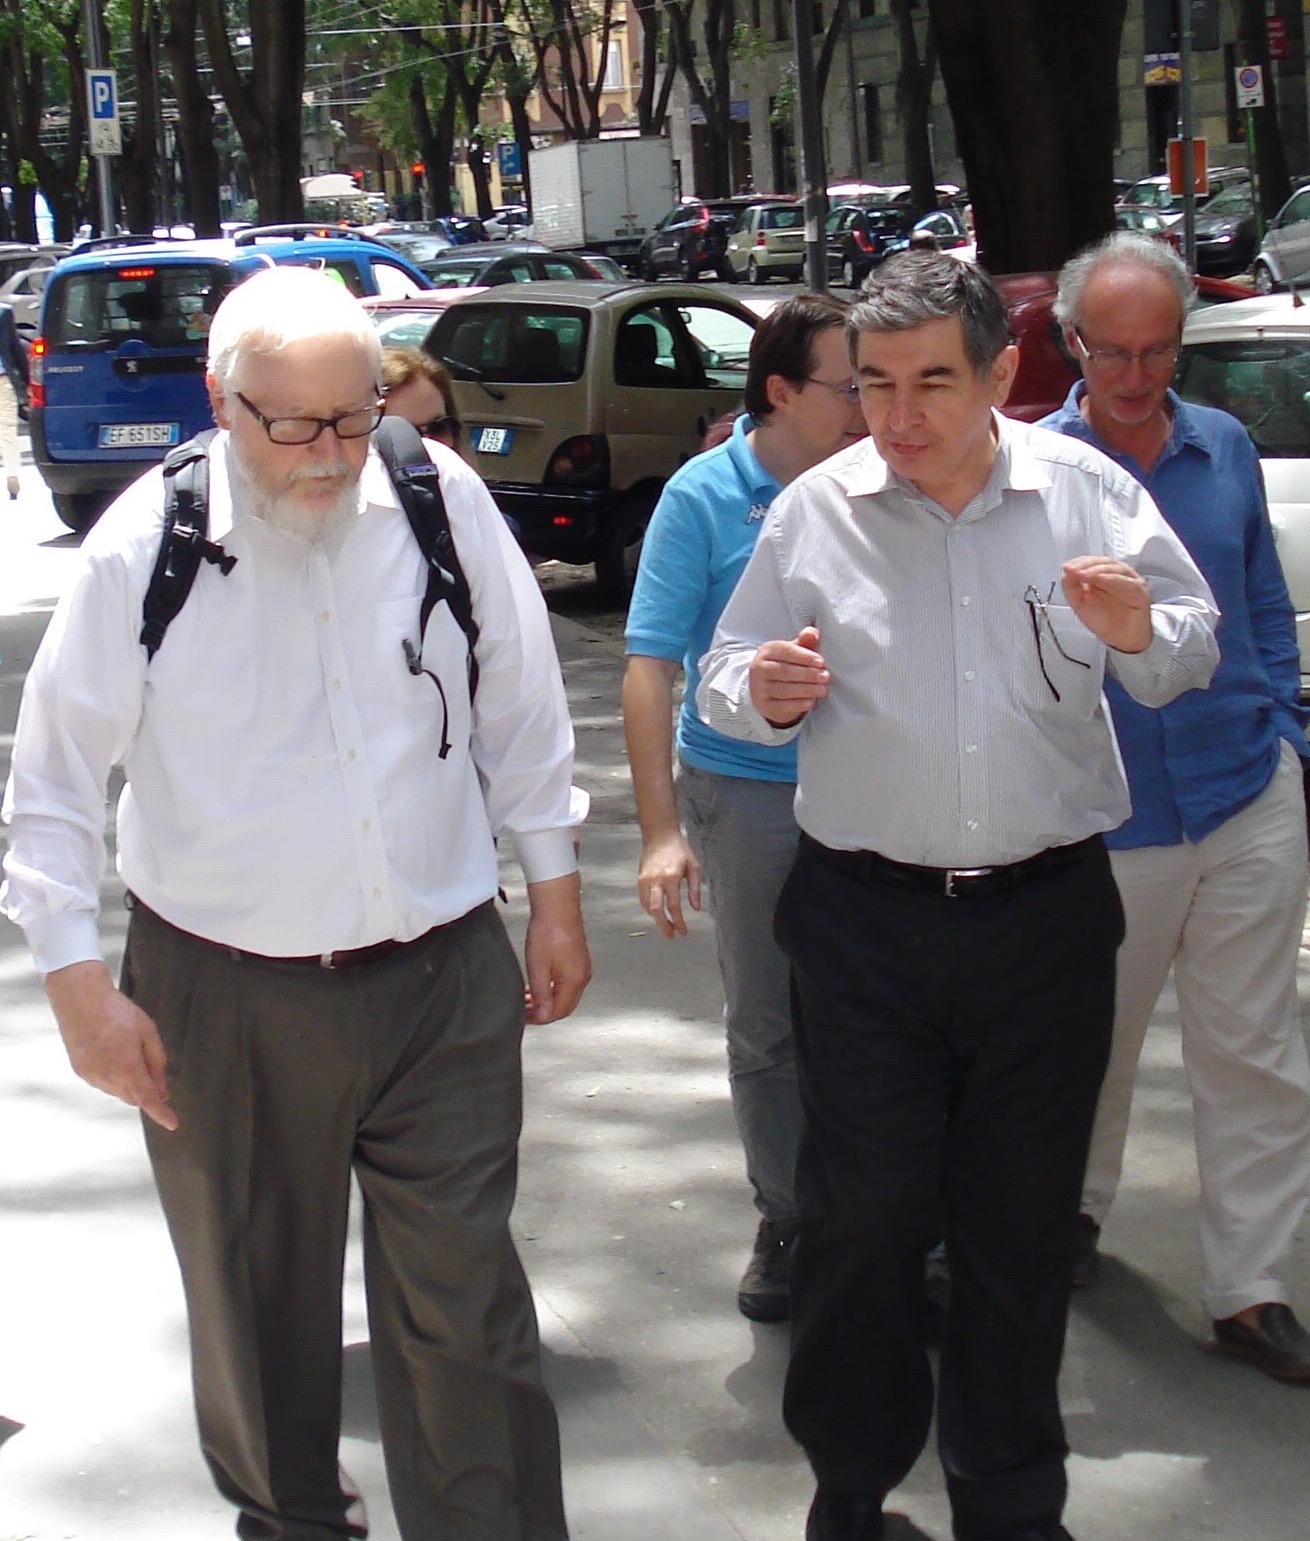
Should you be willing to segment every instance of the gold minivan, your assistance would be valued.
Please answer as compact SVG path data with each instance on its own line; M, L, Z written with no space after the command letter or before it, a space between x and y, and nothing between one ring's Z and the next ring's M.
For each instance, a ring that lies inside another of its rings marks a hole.
M741 403L749 349L758 316L732 297L694 284L561 282L504 285L450 306L424 344L451 372L473 462L530 554L575 563L594 563L600 583L616 597L625 599L632 585L646 526L667 477L698 451L709 424Z

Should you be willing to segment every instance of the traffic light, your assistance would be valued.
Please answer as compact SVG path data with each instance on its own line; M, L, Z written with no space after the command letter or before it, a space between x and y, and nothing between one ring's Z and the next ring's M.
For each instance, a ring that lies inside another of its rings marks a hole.
M422 186L425 168L423 161L416 161L411 164L410 170L415 182L416 186Z

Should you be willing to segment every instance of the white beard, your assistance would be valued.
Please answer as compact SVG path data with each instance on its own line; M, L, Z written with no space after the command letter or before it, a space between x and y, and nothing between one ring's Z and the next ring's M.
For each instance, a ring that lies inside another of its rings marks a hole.
M337 545L359 508L358 490L360 477L342 462L313 470L298 470L276 490L271 490L258 480L230 437L228 447L230 473L238 501L250 513L283 533L312 546ZM306 506L296 494L300 484L345 477L340 495L330 505Z

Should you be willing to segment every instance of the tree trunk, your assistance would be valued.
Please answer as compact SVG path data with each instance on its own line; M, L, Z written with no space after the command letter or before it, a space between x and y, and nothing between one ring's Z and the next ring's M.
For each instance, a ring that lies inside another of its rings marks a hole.
M1262 212L1268 221L1292 195L1283 135L1273 97L1275 78L1270 58L1264 0L1240 0L1238 43L1242 63L1262 66L1267 104L1253 111L1256 152L1256 166Z
M701 190L705 196L721 197L731 193L730 96L728 86L732 37L735 25L735 10L732 0L708 0L704 29L705 49L710 71L709 85L702 79L697 69L690 37L686 4L669 2L667 10L673 45L692 100L704 114L709 186Z
M144 0L131 0L129 30L136 99L136 118L130 135L124 135L124 147L119 167L126 222L130 231L149 234L154 227L157 204L157 85L150 45L153 5Z
M214 236L220 233L219 163L213 135L213 105L199 78L196 44L196 0L168 0L167 14L168 28L163 39L170 61L174 95L178 112L178 136L186 180L186 209L197 236Z
M1127 0L992 0L984 7L975 0L929 0L930 18L974 211L981 260L992 273L1053 269L1090 242L1113 229L1113 156L1117 117L1119 48Z
M936 70L936 46L930 22L921 60L913 15L917 0L891 0L891 13L898 35L899 63L896 85L897 111L902 123L905 160L912 207L921 215L938 208L929 123L932 88Z

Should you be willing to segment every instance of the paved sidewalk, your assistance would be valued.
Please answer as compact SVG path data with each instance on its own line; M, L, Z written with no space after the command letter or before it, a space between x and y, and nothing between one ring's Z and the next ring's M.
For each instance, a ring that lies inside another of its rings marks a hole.
M577 1017L527 1036L527 1118L516 1229L539 1302L550 1382L561 1409L573 1541L800 1541L811 1489L807 1469L781 1426L778 1405L786 1329L748 1324L734 1311L735 1286L754 1228L725 1082L717 984L708 922L696 921L691 938L666 944L637 909L633 895L636 841L618 714L618 643L574 622L556 620L579 739L579 778L595 799L582 846L596 978ZM67 1068L18 933L0 926L0 1541L214 1541L231 1535L232 1514L213 1492L194 1444L181 1294L132 1114L79 1084ZM1080 1541L1306 1541L1310 1503L1310 1389L1287 1388L1205 1351L1194 1231L1195 1179L1173 1008L1166 1002L1147 1050L1124 1193L1107 1229L1102 1283L1075 1300L1062 1392L1074 1454L1069 1527ZM344 1462L365 1491L378 1541L396 1541L378 1446L356 1245L347 1282ZM949 1539L941 1476L931 1451L891 1501L890 1541ZM22 674L45 618L39 610L0 617L0 735L10 733ZM1310 1317L1309 1236L1300 1238L1297 1308ZM116 944L124 918L112 883L105 908ZM510 870L512 926L522 928L521 883Z

